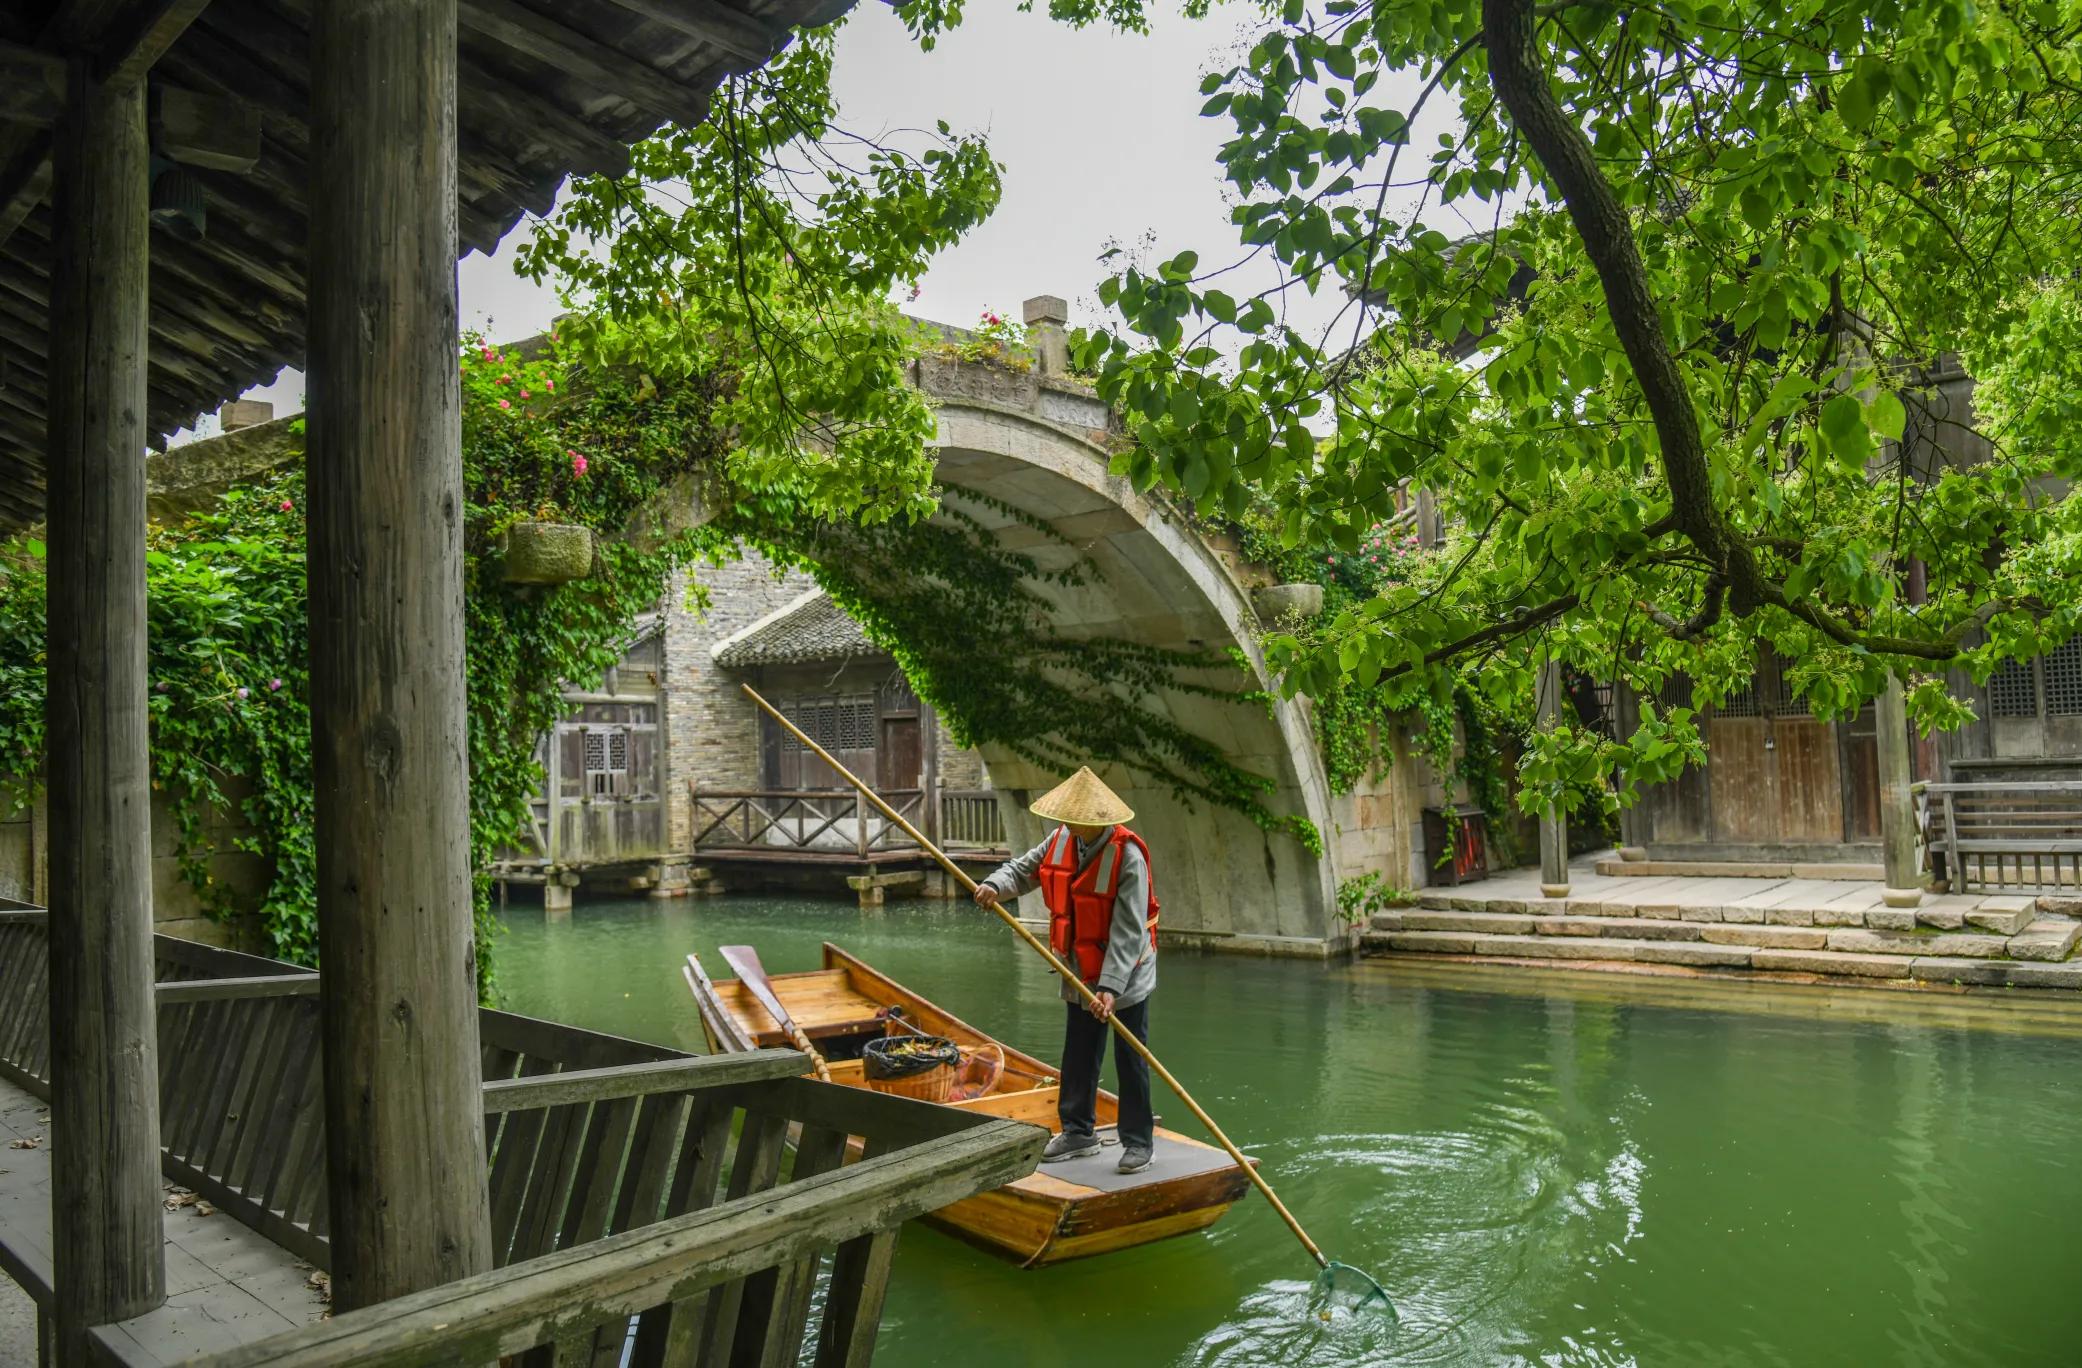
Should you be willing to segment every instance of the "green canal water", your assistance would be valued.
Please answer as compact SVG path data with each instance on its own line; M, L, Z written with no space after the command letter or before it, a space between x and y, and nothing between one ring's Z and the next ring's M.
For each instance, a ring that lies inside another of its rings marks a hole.
M1442 967L1322 966L1167 952L1151 1019L1155 1046L1246 1149L1329 1253L1379 1274L1402 1312L1398 1327L1370 1317L1325 1326L1305 1314L1308 1260L1263 1202L1249 1197L1207 1234L1026 1273L921 1226L905 1232L877 1356L889 1368L995 1364L1076 1365L2078 1365L2082 1346L2082 1011L2023 997L1988 999ZM817 967L820 941L834 940L979 1026L1046 1059L1058 1056L1062 1008L1042 967L998 926L962 909L912 904L869 914L842 903L750 898L582 904L569 922L515 909L498 952L500 986L512 1010L698 1050L703 1042L677 967L688 950L751 942L773 972ZM1190 1129L1184 1107L1159 1100L1168 1124Z

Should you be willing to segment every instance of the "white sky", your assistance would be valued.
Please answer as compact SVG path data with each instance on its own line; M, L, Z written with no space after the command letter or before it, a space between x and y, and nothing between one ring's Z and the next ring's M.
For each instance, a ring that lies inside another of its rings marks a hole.
M1096 284L1108 272L1096 259L1110 244L1135 249L1148 234L1154 261L1189 247L1199 250L1204 268L1233 259L1238 250L1216 154L1231 126L1226 118L1199 118L1201 76L1232 61L1249 8L1220 9L1200 23L1164 13L1148 37L1069 28L1040 13L1020 13L1012 0L970 0L964 23L929 53L920 52L886 5L863 0L839 37L834 83L844 128L868 135L947 122L957 131L982 131L1003 168L1004 199L993 217L933 265L908 312L952 324L971 325L986 308L1017 318L1021 300L1052 293L1070 300L1074 322L1097 322ZM513 276L510 247L489 258L474 253L459 265L462 324L507 339L539 333L557 308L553 292ZM302 407L302 375L288 372L249 396L275 401L278 416Z

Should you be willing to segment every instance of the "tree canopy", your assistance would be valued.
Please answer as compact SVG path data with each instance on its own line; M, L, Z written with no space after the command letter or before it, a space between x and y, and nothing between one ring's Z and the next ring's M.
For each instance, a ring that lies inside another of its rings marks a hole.
M1523 696L1543 652L1652 696L1678 673L1709 699L1747 680L1759 643L1790 659L1797 694L1825 717L1856 709L1894 672L1912 680L1911 711L1925 727L1963 719L1940 676L2046 650L2076 629L2073 388L2076 297L2078 10L2073 4L1597 3L1473 0L1309 6L1271 6L1245 60L1206 79L1204 112L1234 125L1222 157L1244 256L1277 264L1278 282L1248 296L1227 293L1235 260L1186 251L1157 266L1122 268L1099 287L1121 322L1084 337L1078 355L1130 416L1138 446L1123 465L1139 484L1166 483L1209 513L1270 504L1288 544L1357 546L1408 482L1437 491L1459 531L1426 568L1275 650L1291 687L1313 692L1351 679L1415 696L1472 661L1490 692ZM1648 710L1640 733L1616 745L1568 728L1528 764L1528 778L1615 766L1626 783L1658 777L1698 748L1688 709ZM1956 356L1981 383L1971 435L1933 403L1931 369ZM1341 302L1328 329L1294 324L1300 293ZM1071 19L1115 17L1059 4Z

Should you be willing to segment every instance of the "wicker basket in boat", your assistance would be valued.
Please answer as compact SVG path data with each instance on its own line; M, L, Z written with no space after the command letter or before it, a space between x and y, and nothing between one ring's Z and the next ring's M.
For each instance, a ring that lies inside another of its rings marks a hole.
M937 1103L946 1102L951 1096L960 1060L959 1050L952 1041L941 1037L886 1037L868 1042L863 1052L863 1076L871 1089Z

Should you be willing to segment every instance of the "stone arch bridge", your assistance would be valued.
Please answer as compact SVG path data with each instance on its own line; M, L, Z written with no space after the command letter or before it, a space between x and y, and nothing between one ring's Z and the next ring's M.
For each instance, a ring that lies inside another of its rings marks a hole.
M916 364L915 382L937 407L938 479L954 496L974 490L1046 525L1054 537L1013 515L965 502L962 511L988 528L999 547L1029 556L1045 571L1086 560L1086 583L1074 586L1031 581L1057 634L1071 639L1119 639L1179 652L1227 654L1239 649L1262 686L1269 682L1259 645L1252 570L1230 545L1202 533L1174 506L1109 473L1108 439L1119 432L1113 413L1086 388L1061 373L1060 319L1043 313L1034 328L1035 365L1029 369L929 355ZM1228 761L1272 782L1263 804L1275 815L1305 819L1323 838L1324 852L1315 855L1292 833L1266 831L1247 814L1199 799L1183 800L1167 784L1115 763L1093 765L1137 812L1135 825L1158 856L1157 878L1167 939L1240 950L1318 954L1345 943L1347 931L1336 909L1339 880L1370 869L1401 885L1412 879L1416 788L1410 764L1396 764L1377 790L1332 795L1304 702L1279 699L1268 707L1171 688L1139 704L1215 744ZM1044 826L1026 811L1026 802L1059 780L1001 744L981 747L1015 850L1039 840Z

